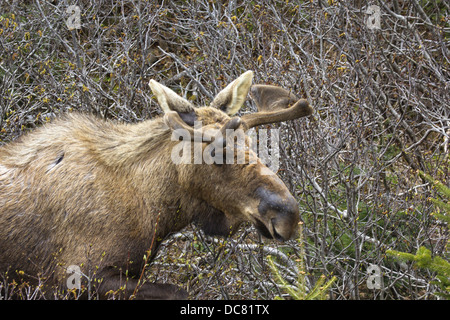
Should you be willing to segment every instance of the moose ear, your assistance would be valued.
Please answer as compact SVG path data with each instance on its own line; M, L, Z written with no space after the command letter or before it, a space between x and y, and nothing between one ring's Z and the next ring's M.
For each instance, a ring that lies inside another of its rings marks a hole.
M165 86L152 79L149 83L150 88L156 97L159 103L165 114L169 111L176 111L182 113L189 113L194 112L194 108L192 104L188 101L180 96L172 90Z
M241 108L245 101L251 85L253 77L253 71L247 71L231 83L221 91L217 95L212 102L210 106L217 108L223 111L230 116L233 115Z

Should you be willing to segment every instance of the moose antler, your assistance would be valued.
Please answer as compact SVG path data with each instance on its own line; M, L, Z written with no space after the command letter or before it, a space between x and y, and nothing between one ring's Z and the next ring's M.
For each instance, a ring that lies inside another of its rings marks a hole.
M255 85L250 88L251 95L257 106L259 112L251 114L246 114L241 117L243 125L249 128L264 124L279 122L296 119L302 117L307 116L313 113L313 109L305 99L299 99L293 94L287 90L276 86L264 85Z
M250 88L251 95L257 106L258 112L251 114L246 114L241 117L233 117L223 124L219 131L214 134L207 130L198 129L187 123L183 120L178 112L167 109L164 118L165 123L173 130L182 129L190 135L189 140L199 142L213 142L218 146L226 146L226 129L236 130L242 125L245 131L258 125L273 123L296 119L307 116L313 113L313 109L305 99L299 99L293 94L287 90L276 86L264 85L255 85Z
M183 121L178 113L174 111L169 111L165 113L164 118L165 123L173 130L181 129L185 130L189 133L191 141L198 142L207 142L216 143L217 146L222 145L224 148L226 144L226 130L229 129L234 130L238 129L242 122L239 117L234 117L229 120L221 127L219 131L214 135L207 131L196 129L191 126L187 124Z

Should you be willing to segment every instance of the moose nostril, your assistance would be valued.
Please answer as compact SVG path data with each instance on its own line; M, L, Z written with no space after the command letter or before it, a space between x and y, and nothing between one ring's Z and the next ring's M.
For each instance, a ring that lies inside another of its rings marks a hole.
M295 215L296 217L299 213L297 202L291 195L284 197L279 196L279 195L266 190L259 192L263 195L260 202L258 207L259 213L264 215L269 211L274 211L280 214L288 216Z
M261 214L265 214L269 211L275 212L284 216L290 216L295 215L295 216L299 214L297 202L293 197L289 197L285 199L279 197L273 198L274 197L267 199L262 199L259 205L258 209Z

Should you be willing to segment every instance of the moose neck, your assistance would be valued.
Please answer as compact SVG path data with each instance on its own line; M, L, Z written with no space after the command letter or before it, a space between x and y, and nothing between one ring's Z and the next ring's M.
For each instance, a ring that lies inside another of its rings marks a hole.
M102 162L116 172L124 173L128 182L132 184L134 189L138 191L137 196L143 197L142 201L143 223L152 234L156 234L158 238L164 238L168 234L182 229L194 220L195 213L190 209L193 205L193 201L199 201L194 199L179 186L177 168L171 159L171 149L179 141L171 141L171 131L164 123L162 118L158 118L131 125L119 125L109 137L103 141L102 146L103 150L98 150L102 157Z
M114 173L125 175L125 180L132 184L133 188L142 199L140 199L141 207L136 209L142 212L142 226L146 229L147 237L158 239L163 239L169 234L180 230L195 221L209 234L228 234L230 230L229 225L226 221L224 214L213 208L207 203L191 194L189 190L184 190L179 184L178 169L176 164L171 159L171 149L179 141L171 141L171 132L160 118L131 125L117 125L114 131L102 131L99 139L97 155L101 155L100 161Z

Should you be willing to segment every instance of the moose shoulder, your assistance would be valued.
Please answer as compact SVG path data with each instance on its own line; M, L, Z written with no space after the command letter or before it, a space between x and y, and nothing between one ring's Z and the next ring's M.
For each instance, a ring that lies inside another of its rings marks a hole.
M208 235L230 235L245 221L250 221L263 236L281 241L287 240L294 235L299 219L297 202L280 179L265 166L249 148L245 149L245 164L214 164L174 163L171 158L172 149L181 141L173 141L172 135L175 130L187 132L192 140L204 148L214 142L224 149L231 148L223 134L228 130L247 129L261 124L289 120L312 114L312 109L305 100L299 100L286 90L271 86L251 86L253 72L247 71L221 91L208 107L195 107L168 88L153 80L150 86L165 114L165 116L135 124L123 124L101 120L89 115L69 114L22 137L16 141L0 147L0 275L11 280L18 276L30 282L38 278L50 287L66 288L67 266L79 266L86 275L88 266L96 266L97 279L103 279L97 289L100 298L106 298L106 292L118 290L124 283L122 272L127 271L129 278L122 295L129 298L134 292L136 298L147 299L186 298L187 294L183 289L167 284L146 283L135 293L135 287L144 264L143 257L149 249L154 257L161 239L193 222L197 223ZM250 90L259 112L239 117L233 116L242 106ZM194 122L202 122L202 127L194 126ZM217 134L208 134L213 128Z

